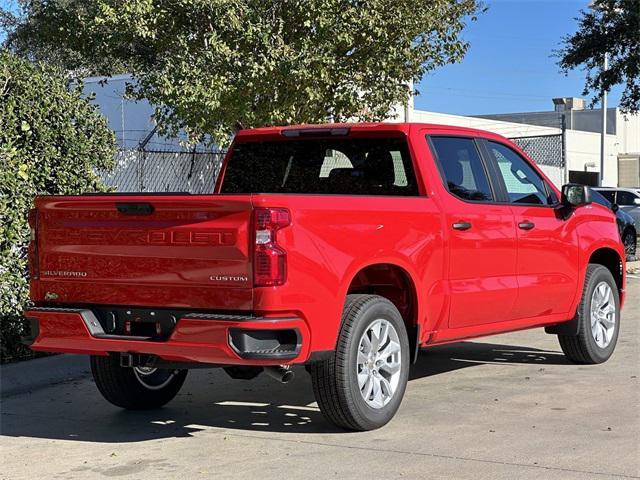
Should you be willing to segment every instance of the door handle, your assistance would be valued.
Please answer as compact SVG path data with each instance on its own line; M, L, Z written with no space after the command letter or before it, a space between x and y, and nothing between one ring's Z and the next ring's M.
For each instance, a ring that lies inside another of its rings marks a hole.
M460 221L462 222L456 222L452 224L453 229L464 231L470 229L472 226L472 224L468 222Z
M535 224L531 222L527 221L517 224L520 229L526 230L530 230L534 228L535 226Z

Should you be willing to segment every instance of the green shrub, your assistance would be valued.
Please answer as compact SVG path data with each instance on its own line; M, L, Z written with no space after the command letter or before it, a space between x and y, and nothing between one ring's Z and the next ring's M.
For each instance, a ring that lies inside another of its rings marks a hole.
M35 195L44 194L74 194L104 189L95 171L112 169L116 147L114 134L108 127L106 120L88 98L83 96L81 86L69 88L63 72L19 58L6 50L0 50L0 347L0 358L3 362L28 355L28 350L19 344L19 338L24 332L25 324L20 314L28 301L27 247L29 236L27 216Z

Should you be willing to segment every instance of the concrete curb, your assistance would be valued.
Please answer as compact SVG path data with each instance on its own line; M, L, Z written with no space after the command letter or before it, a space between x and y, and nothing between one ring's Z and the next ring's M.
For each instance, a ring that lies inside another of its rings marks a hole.
M83 378L90 375L90 368L88 357L84 355L77 355L63 354L4 365L0 367L0 397L4 398L29 392L67 381Z

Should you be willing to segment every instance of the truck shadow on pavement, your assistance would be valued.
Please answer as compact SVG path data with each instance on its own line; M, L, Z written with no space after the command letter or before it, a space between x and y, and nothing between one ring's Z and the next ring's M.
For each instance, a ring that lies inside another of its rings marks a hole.
M3 399L1 412L0 435L110 443L126 443L165 438L188 437L208 430L222 435L226 429L246 431L248 436L255 432L316 433L345 433L326 421L315 404L310 379L303 368L296 368L296 378L287 385L280 385L264 375L252 381L232 380L220 369L200 370L191 371L181 393L164 408L153 411L124 411L112 406L102 399L91 380L68 382L26 394ZM421 352L417 363L411 367L409 389L422 378L423 383L438 375L479 365L515 366L519 364L552 365L567 364L562 353L518 346L475 342L463 342L432 348Z
M457 343L421 349L418 360L411 368L409 380L432 376L475 365L495 364L500 365L519 364L570 365L561 351L552 351L520 346L494 344L471 341Z

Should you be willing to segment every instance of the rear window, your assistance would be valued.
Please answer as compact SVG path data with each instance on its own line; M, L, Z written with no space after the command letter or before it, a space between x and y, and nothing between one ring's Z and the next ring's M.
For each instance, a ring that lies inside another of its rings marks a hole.
M385 195L418 196L418 189L406 140L401 138L305 140L238 143L234 148L226 170L221 189L221 193L298 193L360 195Z

